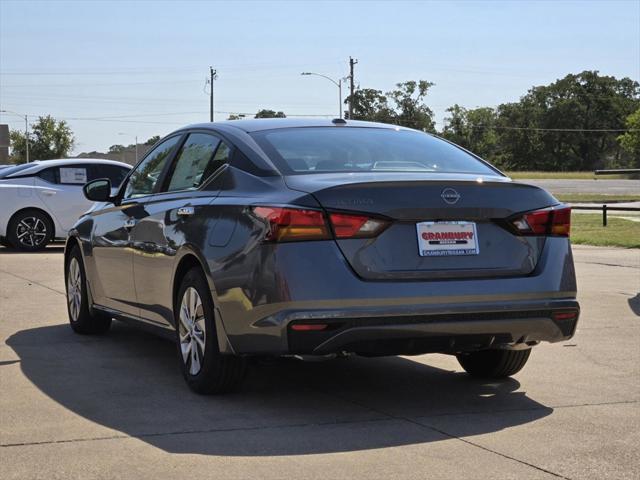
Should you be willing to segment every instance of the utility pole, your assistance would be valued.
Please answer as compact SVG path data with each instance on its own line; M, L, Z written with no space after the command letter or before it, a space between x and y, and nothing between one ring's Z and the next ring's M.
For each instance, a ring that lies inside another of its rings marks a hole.
M350 75L349 74L350 84L350 92L348 112L349 112L349 119L353 119L353 109L352 109L354 90L354 65L358 63L358 60L351 57L349 57Z
M24 114L25 124L25 135L26 155L26 163L29 163L30 159L29 158L29 144L28 123L28 116Z
M214 122L214 81L217 77L217 70L213 69L214 68L210 66L210 122Z

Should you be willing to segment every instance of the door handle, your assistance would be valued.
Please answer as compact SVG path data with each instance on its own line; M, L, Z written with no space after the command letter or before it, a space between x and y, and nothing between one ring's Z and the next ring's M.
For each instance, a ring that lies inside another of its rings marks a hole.
M182 217L186 217L194 215L195 211L194 207L190 206L187 206L183 207L179 207L177 211L177 215Z
M129 229L133 228L136 224L137 223L135 219L127 219L124 223L124 227L125 229Z
M52 196L56 194L56 192L55 191L47 190L43 190L43 192L42 193L47 196Z

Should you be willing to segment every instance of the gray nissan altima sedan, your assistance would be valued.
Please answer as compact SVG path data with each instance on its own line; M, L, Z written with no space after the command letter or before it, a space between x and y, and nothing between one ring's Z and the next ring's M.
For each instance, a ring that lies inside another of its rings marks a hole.
M543 341L558 342L573 336L579 315L574 268L569 238L571 210L539 187L514 182L486 162L460 147L428 134L391 125L341 120L260 119L193 125L175 131L157 143L129 174L114 197L108 179L92 181L83 187L87 198L98 203L71 230L64 253L69 320L74 331L85 334L106 333L113 319L135 323L175 339L180 367L189 386L198 393L226 392L240 385L248 356L414 355L435 352L455 355L470 375L497 378L516 374L528 360L532 347Z

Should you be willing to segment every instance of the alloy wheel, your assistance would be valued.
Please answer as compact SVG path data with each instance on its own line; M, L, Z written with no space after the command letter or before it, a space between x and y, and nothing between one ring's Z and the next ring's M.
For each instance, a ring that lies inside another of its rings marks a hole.
M188 372L192 375L197 375L201 369L204 358L205 351L206 329L204 311L201 299L196 289L192 287L188 287L185 291L182 298L179 315L179 323L178 327L180 346L183 360Z
M32 216L21 219L16 228L16 237L21 244L27 247L32 248L40 246L46 239L47 235L47 225L42 219Z
M67 279L67 297L71 318L73 321L77 321L80 312L82 296L82 282L79 263L76 258L72 258L69 264Z

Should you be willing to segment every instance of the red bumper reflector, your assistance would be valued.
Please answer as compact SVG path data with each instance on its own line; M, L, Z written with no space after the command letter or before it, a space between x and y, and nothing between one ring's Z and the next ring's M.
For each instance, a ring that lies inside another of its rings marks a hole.
M570 311L568 312L557 312L553 313L553 316L554 320L568 320L577 318L579 312L575 311Z
M291 329L295 331L320 331L324 330L329 326L326 324L295 324L291 326Z

